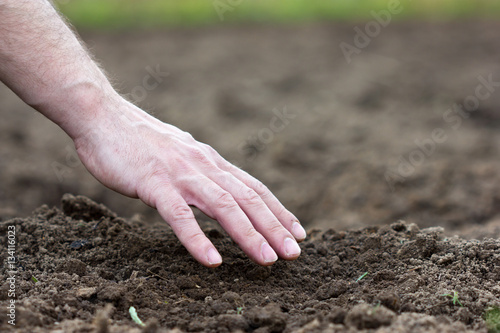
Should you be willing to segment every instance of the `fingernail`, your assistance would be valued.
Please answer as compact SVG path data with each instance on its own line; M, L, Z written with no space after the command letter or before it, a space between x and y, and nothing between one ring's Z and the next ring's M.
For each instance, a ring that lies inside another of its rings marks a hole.
M214 248L210 248L207 253L208 261L210 265L214 265L222 263L222 259L219 253Z
M267 242L264 242L261 246L261 251L264 262L269 263L274 262L278 259L277 255Z
M297 240L303 240L305 239L307 235L305 230L298 222L294 222L292 226L292 233Z
M299 246L296 241L290 238L286 238L284 243L285 247L285 252L287 256L291 257L295 257L301 254L301 250Z

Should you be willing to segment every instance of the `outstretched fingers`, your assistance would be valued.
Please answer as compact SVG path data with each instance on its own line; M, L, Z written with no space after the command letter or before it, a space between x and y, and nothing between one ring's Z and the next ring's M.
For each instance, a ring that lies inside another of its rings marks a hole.
M261 199L280 222L294 237L297 242L303 241L306 237L306 232L296 217L283 206L283 205L264 184L241 169L227 162L225 162L222 168L236 177L244 184L256 192Z
M198 224L191 209L180 194L165 188L156 200L156 208L164 220L169 224L180 241L195 259L202 264L208 267L218 267L222 262L222 258L212 243L205 235Z
M232 193L224 189L211 179L203 176L196 178L190 186L190 199L189 203L195 205L210 216L214 216L229 235L252 260L261 265L271 265L279 258L270 243L255 227L235 199Z
M271 246L281 258L289 260L295 259L300 255L301 251L294 237L283 225L257 192L242 182L229 172L220 171L211 175L211 179L224 189L227 193L231 193L232 197L239 207L245 214L258 232L267 239Z

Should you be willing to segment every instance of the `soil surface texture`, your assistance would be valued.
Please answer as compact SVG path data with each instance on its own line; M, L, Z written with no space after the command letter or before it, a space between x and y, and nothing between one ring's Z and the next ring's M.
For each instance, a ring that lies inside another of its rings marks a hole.
M208 223L204 223L204 230L221 252L225 263L217 269L205 268L193 260L165 225L148 226L138 219L124 220L107 208L85 197L69 195L62 197L62 209L41 206L29 218L17 218L0 223L0 232L5 235L10 225L16 227L17 275L16 327L22 332L140 332L139 326L131 320L129 309L132 305L146 323L141 332L166 332L173 329L190 332L349 332L361 330L374 330L381 332L464 332L471 330L487 331L483 317L488 308L500 303L500 240L467 241L457 237L445 238L440 227L425 229L400 221L381 227L370 227L353 231L309 230L309 236L301 245L304 254L294 262L280 261L270 267L261 267L251 262L223 232ZM3 284L0 303L2 310L8 306L7 284ZM3 318L1 332L13 330ZM7 272L3 269L0 278L6 282ZM0 253L2 257L6 256L5 246Z

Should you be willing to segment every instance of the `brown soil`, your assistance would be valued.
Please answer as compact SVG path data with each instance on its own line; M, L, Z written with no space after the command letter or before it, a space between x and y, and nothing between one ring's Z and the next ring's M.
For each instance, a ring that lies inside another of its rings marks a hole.
M134 305L152 333L155 326L193 331L293 331L377 329L381 331L440 331L485 330L482 315L488 306L500 304L499 276L500 198L500 95L497 90L455 128L442 118L449 108L474 94L481 75L500 82L500 24L495 22L395 23L390 25L347 65L338 44L353 41L353 26L340 24L269 27L227 27L149 32L83 33L84 38L114 78L124 83L120 90L126 94L141 86L149 67L170 73L155 90L149 91L139 104L163 120L185 129L267 184L308 229L337 230L312 233L303 246L303 254L297 262L279 262L269 270L255 266L208 219L197 213L209 235L220 249L226 262L216 270L206 269L193 261L153 210L101 187L75 158L71 142L57 127L28 108L4 87L0 87L0 240L6 245L8 225L17 225L18 285L18 329L28 332L106 332L108 318L110 331L120 332L137 328L128 315L128 307ZM438 127L448 138L393 187L386 181L387 171L396 172L401 158L407 161L412 153L421 150L414 142L429 139ZM296 116L268 140L257 139L269 127L275 111L285 110ZM67 193L83 194L109 207L118 214L84 199L66 197L60 211L52 207ZM1 309L8 302L6 283L2 282ZM458 292L460 305L444 295ZM12 329L2 314L1 331ZM7 265L0 272L1 281L6 281ZM8 247L1 245L1 259L5 259Z
M251 263L229 238L216 228L205 224L205 231L219 249L224 259L224 265L216 269L204 268L194 261L169 230L162 225L150 226L136 219L124 220L102 205L98 205L87 198L65 195L62 201L62 210L41 206L30 218L10 220L0 223L0 230L5 236L9 225L16 225L17 247L17 326L21 332L123 332L138 327L131 321L128 311L130 306L136 307L141 318L147 322L144 332L160 332L172 328L193 332L233 332L238 330L261 332L349 332L365 329L377 329L381 332L426 332L486 330L482 315L489 306L500 303L500 240L468 241L458 238L444 238L440 227L420 230L416 225L400 221L384 226L344 232L312 230L302 246L303 254L299 260L292 262L280 261L271 267L261 267ZM7 288L5 283L0 304L3 309L7 306ZM456 290L459 298L455 303L446 294L452 295ZM3 321L2 330L9 331L9 325ZM6 257L5 246L0 254ZM2 281L6 281L6 274L1 274ZM39 282L32 282L33 275Z

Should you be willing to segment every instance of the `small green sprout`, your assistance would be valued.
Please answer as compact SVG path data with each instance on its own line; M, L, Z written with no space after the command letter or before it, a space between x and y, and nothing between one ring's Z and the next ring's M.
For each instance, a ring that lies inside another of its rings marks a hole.
M360 281L368 275L368 272L365 272L364 274L359 277L356 281L357 282L359 282Z
M463 306L459 300L459 295L457 291L453 290L452 289L453 295L449 294L444 294L440 296L450 297L452 300L453 305L454 305L458 304L460 307L464 307Z
M500 333L500 307L496 306L494 306L487 309L484 315L484 319L486 323L488 330L489 333Z
M371 315L375 314L378 309L380 308L381 304L381 303L379 300L375 306L373 306L373 307L369 312L370 316Z
M244 307L237 307L236 311L237 309L237 314L240 315L242 314L243 308Z
M32 276L31 279L34 283L40 282L39 281L36 277Z
M129 312L133 321L137 324L141 326L145 326L145 325L139 317L138 317L136 309L132 306L129 308Z

